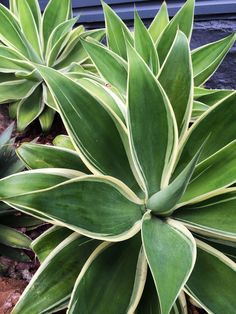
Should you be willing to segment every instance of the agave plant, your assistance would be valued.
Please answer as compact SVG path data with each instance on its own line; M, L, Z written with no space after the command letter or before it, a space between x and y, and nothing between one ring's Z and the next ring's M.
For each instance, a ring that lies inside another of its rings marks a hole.
M135 12L134 30L134 34L127 28L125 24L119 17L107 4L103 2L103 6L106 25L106 32L108 47L92 42L85 46L88 53L92 59L101 77L112 86L124 97L126 96L128 70L127 59L126 42L129 42L136 50L147 64L153 73L163 85L169 85L168 77L164 76L160 77L167 55L169 52L175 36L178 29L184 33L190 42L191 39L194 14L194 0L188 0L185 4L170 21L165 1L148 29L141 20L137 12ZM230 90L209 90L203 87L206 81L214 74L224 59L227 53L233 45L236 39L236 34L234 33L220 40L203 46L191 51L191 59L193 70L194 86L193 121L197 118L211 106L222 100L234 91ZM166 71L173 71L173 69L166 69ZM163 83L163 77L166 79Z
M4 203L0 202L0 256L6 256L14 260L27 262L31 260L29 258L22 249L30 249L31 239L23 233L17 230L16 228L31 228L39 225L39 220L28 216L17 213L15 209ZM17 156L15 152L14 142L14 138L11 138L14 125L12 123L0 136L0 177L1 179L12 174L14 174L23 170L24 166Z
M111 65L122 66L127 76L124 81L119 71L110 71L110 79L114 79L113 89L87 77L76 81L64 74L44 66L36 66L48 87L69 134L69 138L57 139L61 146L52 147L34 144L24 144L16 151L30 170L0 180L0 199L28 214L55 225L32 244L42 264L13 311L13 314L50 313L62 308L68 308L68 313L109 313L113 314L136 313L187 313L185 294L210 313L234 313L236 308L235 263L236 252L235 248L236 232L235 208L236 156L236 93L231 93L212 106L190 127L191 113L194 100L194 74L188 38L181 28L171 38L162 66L154 72L143 55L126 39L126 61L112 51L90 41L83 43L98 68L96 55L103 49L102 63L111 56ZM148 45L145 51L152 53L150 34L145 31L147 40L142 42ZM72 144L75 150L69 148Z
M57 69L64 72L83 72L92 71L91 66L87 61L87 55L80 42L80 38L90 37L99 40L104 36L104 30L85 31L83 25L72 29L78 19L72 17L72 13L71 0L50 0L42 17L39 5L37 0L10 0L10 11L0 3L0 103L10 103L10 114L13 119L17 118L17 127L19 131L23 131L31 122L38 118L43 131L48 131L52 124L54 118L56 107L50 94L46 86L43 82L35 67L35 64L43 64Z

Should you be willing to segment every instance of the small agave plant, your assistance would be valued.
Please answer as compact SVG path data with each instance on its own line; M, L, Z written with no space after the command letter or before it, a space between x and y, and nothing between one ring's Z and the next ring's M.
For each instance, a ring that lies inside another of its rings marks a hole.
M148 29L146 29L137 12L135 13L134 30L134 34L127 28L125 24L111 8L107 4L103 2L103 6L106 25L106 31L108 47L102 45L98 46L97 42L92 42L86 49L93 61L101 77L113 87L115 87L117 92L124 97L126 96L128 70L127 59L126 42L129 42L136 50L147 64L155 76L157 76L164 88L171 83L167 76L161 75L164 64L178 29L184 33L190 42L191 39L194 13L194 0L188 0L184 5L170 21L167 8L165 1ZM214 74L224 59L227 53L233 45L236 39L236 34L234 33L220 40L203 46L191 51L191 59L193 72L194 86L194 98L192 114L192 121L194 121L205 111L234 92L231 90L209 90L204 87L205 82ZM166 68L165 71L173 71L178 64L176 63L172 69ZM179 81L181 85L186 83ZM178 88L174 85L173 88Z
M187 23L188 17L192 22L192 16L185 12L178 20L179 26L172 30L173 22L167 25L162 36L170 29L169 34L162 43L165 55L159 65L155 63L153 39L136 14L134 42L124 37L125 60L115 52L88 40L83 44L100 73L103 68L98 65L98 54L105 68L109 62L111 67L109 81L111 87L89 78L81 78L76 81L64 74L44 66L37 66L38 71L46 83L70 136L57 138L54 147L34 144L24 144L16 151L29 170L0 180L0 199L25 213L55 225L31 244L42 264L13 311L13 314L50 313L66 308L68 314L105 314L149 314L187 313L186 294L210 314L234 313L236 306L236 245L236 187L236 92L232 92L214 104L191 125L191 118L194 99L194 74L188 36L192 23ZM188 1L180 12L193 7L193 1ZM118 30L116 16L109 25ZM146 40L140 40L137 28ZM209 61L200 70L208 70ZM121 38L125 33L124 28L120 33ZM147 59L142 52L149 53ZM184 19L185 27L180 27Z
M10 103L10 114L13 119L17 118L17 127L19 131L23 131L31 122L38 118L41 125L42 130L46 132L50 129L57 109L49 91L43 82L35 67L36 64L43 64L61 71L73 74L75 70L78 76L81 72L89 72L93 70L87 59L88 57L80 42L81 38L90 37L99 40L104 36L104 30L85 31L82 25L71 30L79 18L72 18L72 11L71 0L50 0L42 17L39 5L38 0L10 0L10 10L1 4L0 5L0 103Z
M14 260L22 262L26 262L31 261L27 254L24 253L23 249L26 250L30 249L31 239L27 236L15 228L25 228L27 229L35 227L40 224L39 220L32 217L20 214L21 215L17 214L16 210L4 203L0 202L0 256L6 256ZM12 174L22 171L24 168L24 164L20 161L15 152L14 139L11 138L14 125L12 123L0 136L0 177L1 179Z

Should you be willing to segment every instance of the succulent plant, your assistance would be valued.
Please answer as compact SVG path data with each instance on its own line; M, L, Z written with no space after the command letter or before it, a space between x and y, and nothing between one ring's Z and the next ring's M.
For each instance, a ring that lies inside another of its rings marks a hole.
M136 50L147 64L153 73L157 77L164 87L170 84L168 77L163 75L162 69L178 29L183 32L190 42L192 33L194 13L194 0L188 0L184 5L170 21L166 3L165 1L148 29L141 20L137 12L135 12L134 27L134 33L127 28L125 24L119 17L107 4L103 2L108 48L103 45L99 45L93 41L89 44L84 45L99 73L101 77L120 93L121 96L126 97L128 69L127 61L126 42L129 42ZM191 60L193 72L194 86L193 121L197 118L211 106L224 99L230 94L234 92L233 90L210 90L205 88L204 85L215 72L223 61L227 53L233 45L236 39L236 32L224 38L191 51ZM181 66L176 63L173 68L167 69L165 66L165 71L174 71L176 67ZM211 94L210 99L207 98ZM163 80L164 76L165 82Z
M10 0L10 10L1 4L0 5L0 103L10 103L10 114L13 119L17 118L17 127L19 131L23 131L31 122L38 118L41 125L42 130L46 132L50 129L57 109L49 91L37 71L35 65L40 64L46 65L57 69L64 72L86 72L91 70L91 65L87 64L87 55L80 42L80 38L85 38L88 36L100 40L104 35L104 30L98 30L86 31L82 25L72 29L79 18L72 18L72 13L71 0L50 0L42 16L39 5L38 0Z
M107 314L144 313L186 313L186 294L210 314L234 313L236 307L235 292L236 250L235 246L236 234L235 204L236 162L236 92L231 92L209 108L191 125L191 117L194 100L194 72L188 38L192 28L192 15L185 8L193 8L194 1L190 0L166 27L161 36L163 51L158 49L162 66L158 67L154 57L153 40L136 14L134 46L126 28L114 14L109 13L113 22L107 23L107 29L112 26L113 31L118 31L116 44L123 40L122 57L110 47L112 32L108 34L109 49L90 40L82 42L102 77L112 85L107 86L87 77L74 79L53 69L43 66L37 66L56 104L70 137L56 139L60 146L48 146L33 144L24 144L16 151L29 170L0 180L0 198L23 212L55 225L32 244L42 264L14 309L12 314L51 313L63 308L68 308L68 314L86 313ZM215 97L209 92L209 103ZM138 43L146 47L138 49ZM107 72L110 68L110 76L106 78ZM208 67L208 61L202 71ZM103 66L99 65L99 58Z
M37 226L40 221L29 216L23 215L18 212L10 206L0 201L0 255L5 256L18 261L31 261L27 254L24 253L23 249L27 250L30 248L31 240L28 236L16 229L25 228L31 228ZM1 179L7 176L14 174L23 170L25 166L19 159L15 153L14 138L11 138L14 125L15 124L11 124L0 136L0 177Z

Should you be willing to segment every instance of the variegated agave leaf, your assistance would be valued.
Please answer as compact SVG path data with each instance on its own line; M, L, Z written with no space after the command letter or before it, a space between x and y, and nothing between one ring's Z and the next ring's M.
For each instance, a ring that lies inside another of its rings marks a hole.
M16 261L26 262L31 261L27 254L24 253L23 249L29 249L30 247L31 239L23 233L17 230L16 228L32 228L36 227L42 223L37 219L33 218L29 216L16 214L16 210L7 204L0 202L0 256L6 256ZM11 139L13 130L14 124L11 124L0 136L0 178L3 178L21 171L24 169L24 165L18 158L15 152L14 139Z
M235 293L236 219L235 215L236 191L234 185L236 181L236 92L229 93L214 104L214 94L208 93L209 108L190 128L191 114L193 104L194 78L188 39L190 32L176 31L165 61L161 66L158 78L152 70L159 64L147 64L147 51L142 50L138 41L135 49L123 23L119 36L125 36L125 46L117 47L110 38L110 50L97 44L84 43L88 51L92 48L94 57L104 51L102 63L106 54L117 61L117 68L127 71L127 76L114 90L88 77L74 80L70 77L44 66L36 66L45 81L70 136L56 139L57 146L51 147L33 144L24 144L18 150L18 154L28 168L32 170L5 178L0 181L0 199L35 217L51 222L55 226L32 244L42 263L38 271L14 309L13 314L48 313L67 307L69 314L84 313L110 314L139 313L186 313L186 293L209 313L234 313L236 306ZM145 31L140 19L136 17L137 32ZM120 20L111 12L115 26ZM119 57L114 49L120 50L125 54ZM175 62L175 72L171 71ZM153 30L152 36L158 36ZM124 83L128 79L127 89ZM98 71L102 73L102 65Z
M36 63L48 66L67 73L75 72L75 65L77 65L76 71L78 74L82 72L89 73L93 69L88 69L84 65L88 58L88 56L79 39L89 37L100 41L104 34L104 30L85 31L84 26L73 28L78 18L72 18L72 13L71 0L50 0L42 16L39 5L38 0L10 0L10 10L0 4L0 75L0 103L10 103L10 114L13 119L17 118L17 127L19 131L22 131L38 117L42 130L46 132L51 128L57 108L53 100L49 91L35 67Z

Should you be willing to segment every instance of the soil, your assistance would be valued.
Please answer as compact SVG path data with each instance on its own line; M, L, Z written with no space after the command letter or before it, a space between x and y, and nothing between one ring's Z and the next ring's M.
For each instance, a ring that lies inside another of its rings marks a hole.
M9 314L19 299L27 284L25 281L17 279L8 278L0 277L0 314Z
M51 144L55 137L60 134L66 134L66 131L64 126L58 114L56 114L50 133L47 134L42 132L39 122L37 120L33 123L22 133L18 133L15 127L15 132L14 130L13 135L15 138L16 146L19 146L21 143L33 141L33 140L41 144ZM14 121L9 118L8 111L8 106L6 105L0 105L0 134Z

